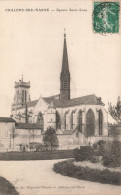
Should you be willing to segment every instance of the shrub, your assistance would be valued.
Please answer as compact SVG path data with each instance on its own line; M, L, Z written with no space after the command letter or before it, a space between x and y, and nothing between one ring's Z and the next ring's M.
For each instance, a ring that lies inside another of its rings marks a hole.
M3 195L19 195L19 194L16 190L14 186L6 179L2 177L0 177L0 194Z
M116 140L115 139L112 143L111 148L111 153L114 155L121 155L121 142Z
M43 138L44 145L49 149L47 150L56 150L59 146L59 142L56 132L56 130L52 127L51 126L46 129L48 130L46 130L44 135Z
M121 166L121 143L120 141L116 141L116 140L112 142L111 147L109 151L108 153L107 151L107 153L103 155L103 165L109 167L117 167Z
M103 157L103 165L109 167L116 167L120 166L120 157L118 156L112 155L109 153Z
M74 157L76 161L81 161L90 160L94 155L94 151L92 147L90 146L81 146L80 149L75 149L74 152Z
M64 161L54 164L53 170L57 173L61 173L59 174L64 175L82 180L82 179L85 180L95 182L105 183L106 184L121 185L121 173L119 172L112 172L107 169L104 170L92 169L88 167L83 167L74 165L72 161L72 160L70 161Z
M96 156L103 156L104 152L105 154L106 148L106 141L102 140L99 140L99 141L93 144L93 149L96 150L95 153Z
M95 156L96 157L92 157L90 160L90 162L95 163L101 162L100 161L99 157Z

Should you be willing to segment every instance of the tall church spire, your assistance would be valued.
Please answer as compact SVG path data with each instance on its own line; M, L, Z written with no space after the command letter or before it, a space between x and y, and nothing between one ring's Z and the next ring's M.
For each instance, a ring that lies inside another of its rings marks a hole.
M64 30L64 41L63 52L62 67L60 78L60 99L66 100L70 99L70 75L68 61L68 55L67 50L66 37L65 28Z

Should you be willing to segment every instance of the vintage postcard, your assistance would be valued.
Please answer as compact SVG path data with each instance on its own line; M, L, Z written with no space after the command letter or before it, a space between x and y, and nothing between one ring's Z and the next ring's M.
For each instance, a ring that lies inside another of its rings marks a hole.
M121 4L120 0L64 0L29 0L0 1L0 195L105 195L120 195L121 191L121 91L120 85L121 81L121 13L120 8Z

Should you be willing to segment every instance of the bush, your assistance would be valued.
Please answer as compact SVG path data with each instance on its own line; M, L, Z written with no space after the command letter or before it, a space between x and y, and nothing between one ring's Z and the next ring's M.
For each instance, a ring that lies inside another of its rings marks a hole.
M103 165L109 167L117 167L121 166L121 143L120 141L116 141L116 140L112 142L111 146L110 151L103 155Z
M105 183L106 184L121 185L121 173L119 172L112 172L107 169L103 170L93 169L86 167L77 166L73 164L72 160L68 161L64 161L54 164L54 168L53 169L56 173L60 173L62 175L71 177L76 178L82 180L82 179L85 180L95 182Z
M59 142L56 132L56 130L52 127L51 126L46 129L48 130L46 130L44 135L43 138L44 145L49 149L47 150L57 150L57 149L59 146Z
M115 139L112 143L111 148L111 153L114 155L121 155L121 142L116 140Z
M19 195L19 194L16 190L15 188L9 181L2 177L0 177L0 194L3 195Z
M109 167L119 167L121 165L120 161L120 157L115 155L112 155L109 153L103 157L103 165Z
M99 157L95 156L96 157L92 157L90 160L90 162L95 163L101 162L100 161Z
M99 140L98 142L94 143L93 148L95 151L96 149L95 154L97 156L103 156L104 152L105 154L106 148L106 142L103 140Z
M92 147L90 146L81 146L80 149L75 149L74 152L74 157L76 161L81 161L90 160L94 155L94 151Z
M10 152L0 153L0 160L9 160L7 161L14 160L46 160L55 159L59 159L74 158L73 150L58 150L56 151L44 151L28 152L17 152L19 151L14 152Z

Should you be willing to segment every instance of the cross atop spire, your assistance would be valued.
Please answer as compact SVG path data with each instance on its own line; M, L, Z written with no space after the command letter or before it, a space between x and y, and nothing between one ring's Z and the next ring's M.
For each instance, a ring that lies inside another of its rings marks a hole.
M23 81L23 71L22 73L22 83Z

